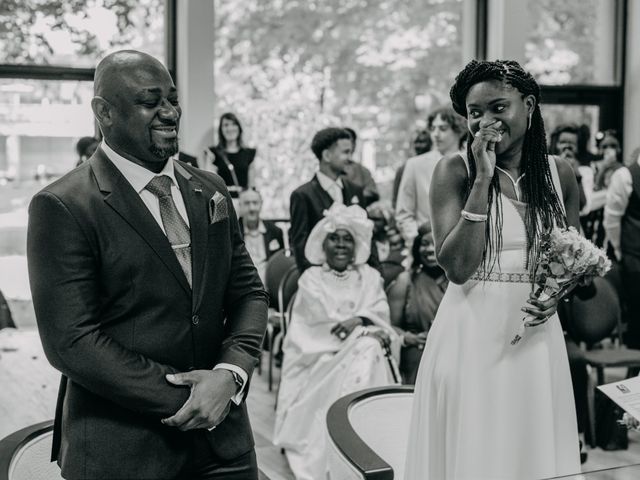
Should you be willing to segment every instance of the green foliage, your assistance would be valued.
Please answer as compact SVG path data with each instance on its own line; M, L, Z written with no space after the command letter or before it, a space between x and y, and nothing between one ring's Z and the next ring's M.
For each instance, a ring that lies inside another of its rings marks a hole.
M97 60L110 50L127 47L143 49L154 55L162 57L164 32L164 0L1 0L0 5L0 63L11 64L51 64L94 67ZM112 20L113 28L109 29Z
M527 67L542 84L589 84L594 82L596 59L596 43L604 41L597 36L596 22L603 20L599 16L602 4L608 9L608 3L600 0L539 0L527 4L532 26L526 46Z
M281 216L288 215L288 198L291 191L310 177L318 162L308 149L313 133L326 125L346 125L355 129L362 140L374 146L377 167L392 166L410 156L409 141L417 124L424 123L428 110L448 102L448 88L462 65L461 0L312 0L308 1L262 0L216 0L215 89L218 113L233 111L239 115L258 150L258 182L265 196L265 213Z

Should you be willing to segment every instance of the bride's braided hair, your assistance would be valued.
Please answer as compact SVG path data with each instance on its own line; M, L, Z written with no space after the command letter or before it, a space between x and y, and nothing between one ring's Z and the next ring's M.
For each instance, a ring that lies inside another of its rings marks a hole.
M539 240L542 233L553 227L554 222L559 226L567 226L563 207L554 188L547 154L546 137L539 105L540 89L535 79L516 62L507 60L489 61L481 61L471 60L458 75L450 91L450 95L455 111L466 118L468 114L466 107L466 97L471 87L484 81L497 80L516 88L523 96L534 95L536 102L530 121L530 128L526 131L523 144L521 166L524 177L522 181L523 200L527 203L525 219L527 242L527 259L526 266L534 276L539 252ZM482 265L485 277L492 270L502 246L502 234L503 220L500 184L498 175L494 175L489 188L488 211L489 218L486 223L485 242ZM467 184L467 196L476 178L477 169L471 146L474 138L468 131L467 138L467 153L469 161L469 176ZM491 207L494 197L496 201L496 220L492 221L492 211Z

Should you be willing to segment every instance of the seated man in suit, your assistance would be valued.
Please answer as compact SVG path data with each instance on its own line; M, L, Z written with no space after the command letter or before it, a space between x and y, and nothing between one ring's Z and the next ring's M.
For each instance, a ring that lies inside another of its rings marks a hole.
M330 127L321 130L314 135L311 146L313 152L319 161L319 170L310 181L300 186L291 194L290 203L291 227L289 232L291 245L298 267L302 273L310 264L304 254L304 250L308 236L315 225L324 215L324 211L329 209L333 203L340 203L348 206L354 204L365 205L363 189L344 178L345 168L352 155L352 137L348 131L342 128ZM370 259L369 263L377 267L377 259Z
M275 223L267 220L263 221L260 217L262 205L262 198L260 193L252 188L239 193L240 223L240 229L244 239L246 247L254 263L264 284L265 281L265 270L268 259L276 252L284 248L283 232Z

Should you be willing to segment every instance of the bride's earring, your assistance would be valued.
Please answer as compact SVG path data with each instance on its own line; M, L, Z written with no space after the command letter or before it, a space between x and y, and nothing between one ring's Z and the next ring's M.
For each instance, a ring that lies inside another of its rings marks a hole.
M533 112L531 112L528 116L528 125L527 130L530 130L532 122L532 116Z

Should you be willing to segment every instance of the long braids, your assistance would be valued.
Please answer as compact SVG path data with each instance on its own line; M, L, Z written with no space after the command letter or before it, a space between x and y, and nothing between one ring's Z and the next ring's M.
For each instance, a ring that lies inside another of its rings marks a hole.
M493 80L501 81L514 87L524 96L534 95L536 102L523 142L521 163L524 176L522 186L524 200L527 204L525 219L527 242L527 256L526 267L534 278L538 261L541 235L555 225L566 226L566 218L563 207L554 187L548 158L544 125L539 105L540 89L535 79L516 62L500 60L493 62L471 60L458 75L450 91L453 107L462 116L467 117L466 97L471 87L478 83ZM483 273L485 277L493 270L502 246L503 213L499 178L496 173L490 182L488 201L488 218L486 223L485 240L482 262ZM471 147L474 137L468 132L467 147L469 174L466 194L468 195L476 179L477 168ZM496 207L494 220L491 206L495 198Z

